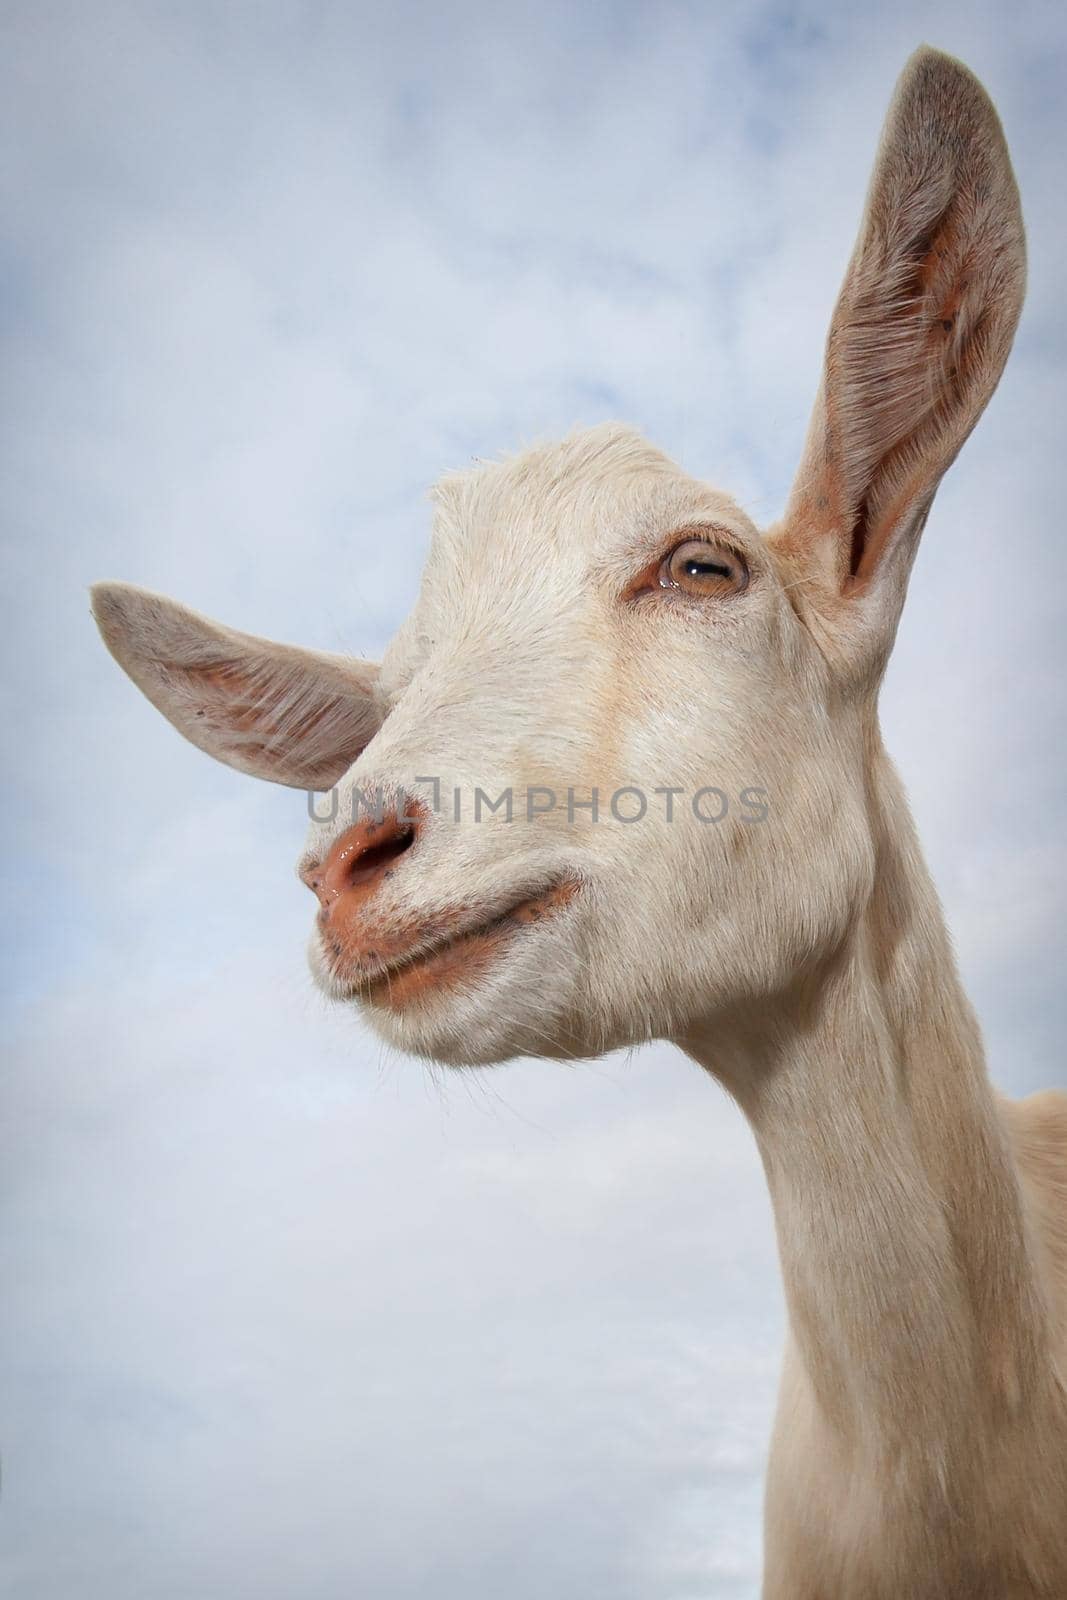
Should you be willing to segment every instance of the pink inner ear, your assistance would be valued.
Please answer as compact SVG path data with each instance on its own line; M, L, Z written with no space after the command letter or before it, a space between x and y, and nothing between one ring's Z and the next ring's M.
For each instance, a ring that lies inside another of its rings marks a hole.
M981 337L986 316L981 285L969 282L976 265L959 218L960 202L953 200L895 272L891 296L883 285L871 291L865 303L839 306L844 353L842 386L846 405L849 388L855 387L867 404L867 416L860 420L869 434L868 484L857 504L850 542L848 570L850 580L864 581L877 565L886 542L922 492L924 482L936 482L948 461L943 458L960 414L972 415L968 391L980 378ZM861 361L870 364L871 379L854 370ZM974 402L975 415L984 402Z
M869 506L867 497L864 497L859 509L857 520L853 529L850 547L849 576L853 579L858 579L868 544L869 530Z
M160 671L179 697L187 700L193 738L210 736L213 754L262 776L296 787L325 790L340 779L378 728L369 699L361 697L355 678L349 695L315 675L314 665L270 658L232 659L199 665L159 662Z
M886 636L903 596L911 555L940 479L956 456L996 386L1014 336L1025 288L1025 241L1018 194L999 120L984 90L960 64L922 50L901 77L884 129L860 231L830 325L823 378L804 457L782 526L774 541L793 569L810 577L809 595L823 608L863 590L890 566L890 551L899 547L901 560L892 562L894 591L880 611Z
M376 733L381 719L377 695L378 669L373 664L293 647L231 630L165 598L124 584L102 583L92 588L93 612L109 650L152 704L191 742L215 758L259 778L300 788L327 790L342 777Z

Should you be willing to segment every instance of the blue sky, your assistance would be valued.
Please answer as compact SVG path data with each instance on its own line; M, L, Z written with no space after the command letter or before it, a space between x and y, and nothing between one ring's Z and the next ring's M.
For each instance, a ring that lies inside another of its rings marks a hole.
M577 1069L534 1063L451 1077L394 1057L313 994L302 961L309 910L292 870L304 833L303 799L216 767L178 740L113 667L92 631L84 589L100 576L140 581L254 633L375 655L412 602L429 527L425 490L445 468L612 415L630 422L769 522L781 509L806 425L827 318L854 232L881 116L898 69L921 39L966 58L998 100L1020 177L1032 255L1029 303L1008 375L931 516L884 698L885 733L909 787L1000 1084L1017 1093L1062 1079L1064 454L1063 171L1067 33L1059 6L1035 4L541 6L9 4L4 13L3 321L8 946L3 1210L4 1584L16 1600L322 1596L729 1600L758 1593L760 1484L783 1325L770 1216L752 1140L727 1099L667 1046Z

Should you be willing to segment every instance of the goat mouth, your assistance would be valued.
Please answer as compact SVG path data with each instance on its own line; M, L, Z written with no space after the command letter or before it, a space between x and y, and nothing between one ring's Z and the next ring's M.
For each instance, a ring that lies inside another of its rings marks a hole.
M353 985L352 998L378 1008L397 1010L429 994L466 985L486 974L507 945L523 928L542 922L567 906L578 892L578 881L572 878L558 882L536 895L524 899L486 921L404 957Z

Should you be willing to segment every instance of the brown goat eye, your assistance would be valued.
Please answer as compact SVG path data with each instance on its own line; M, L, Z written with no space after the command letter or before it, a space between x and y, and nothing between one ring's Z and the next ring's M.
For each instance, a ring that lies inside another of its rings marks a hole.
M689 539L676 547L664 560L659 570L658 581L661 588L681 590L697 597L718 598L742 593L748 583L748 571L742 559L731 549L710 541Z

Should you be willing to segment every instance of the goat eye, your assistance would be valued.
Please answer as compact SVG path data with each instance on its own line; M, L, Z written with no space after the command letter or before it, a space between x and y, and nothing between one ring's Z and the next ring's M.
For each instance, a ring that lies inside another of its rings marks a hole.
M747 586L749 574L746 565L737 553L727 547L705 540L689 539L677 546L664 560L659 568L658 581L660 588L680 590L697 597L716 598L740 594Z

